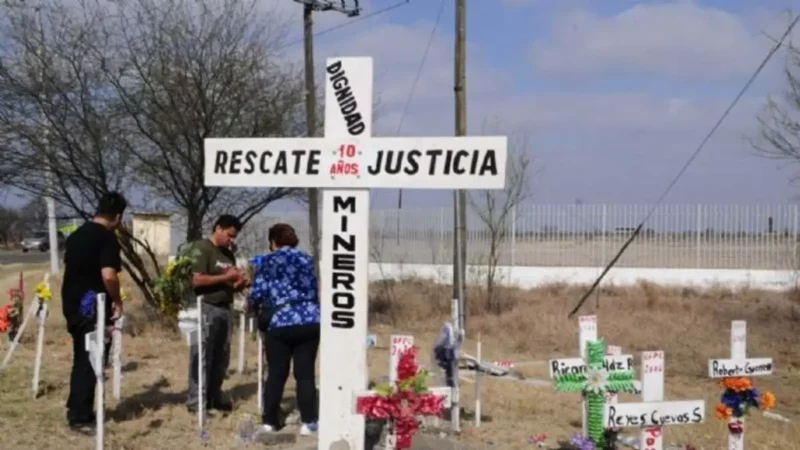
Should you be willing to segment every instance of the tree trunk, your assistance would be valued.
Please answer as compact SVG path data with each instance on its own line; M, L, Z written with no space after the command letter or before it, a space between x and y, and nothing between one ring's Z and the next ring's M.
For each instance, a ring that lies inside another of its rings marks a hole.
M188 209L187 213L186 234L186 242L190 242L202 239L203 235L202 222L202 214L198 213L197 211L192 209Z

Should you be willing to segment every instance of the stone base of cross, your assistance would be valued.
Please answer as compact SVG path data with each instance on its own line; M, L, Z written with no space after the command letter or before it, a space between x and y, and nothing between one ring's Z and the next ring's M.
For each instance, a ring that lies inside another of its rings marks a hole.
M369 188L440 189L504 189L507 154L507 140L504 136L371 138L373 74L372 57L356 58L331 58L326 62L325 138L211 138L204 141L204 181L206 186L233 187L325 188L322 194L322 223L320 265L321 336L320 357L320 421L318 449L328 450L332 444L343 441L353 450L364 449L364 418L354 413L351 407L353 395L367 388L366 340L368 313L369 214Z
M747 358L746 349L747 332L746 321L732 321L730 342L731 352L730 359L713 359L708 361L709 378L748 377L771 375L774 369L772 358ZM732 417L729 425L728 444L728 450L744 450L744 417Z

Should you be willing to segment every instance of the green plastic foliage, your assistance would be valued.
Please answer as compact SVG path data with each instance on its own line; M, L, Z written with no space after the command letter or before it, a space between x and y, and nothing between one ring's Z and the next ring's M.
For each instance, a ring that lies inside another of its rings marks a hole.
M586 400L588 437L595 443L596 448L603 448L605 438L603 420L605 404L605 393L613 393L622 392L635 393L633 382L634 373L630 371L620 372L606 372L606 384L599 393L589 390L587 373L558 375L554 377L556 392L584 392ZM587 371L605 371L604 362L606 347L605 342L601 340L587 342L587 358L586 363Z

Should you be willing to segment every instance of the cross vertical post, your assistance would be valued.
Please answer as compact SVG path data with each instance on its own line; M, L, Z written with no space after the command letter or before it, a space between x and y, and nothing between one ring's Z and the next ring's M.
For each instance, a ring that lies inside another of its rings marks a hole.
M747 358L746 350L747 330L746 321L732 321L730 339L731 356L729 360L719 359L709 360L709 378L747 377L771 375L774 368L772 358ZM728 443L728 450L744 450L744 443L745 431L743 426L744 416L736 418L732 417L729 421L738 421L741 426L736 433L729 426Z
M95 310L96 322L96 329L89 333L85 334L85 349L89 356L92 367L96 377L96 383L95 387L96 397L95 413L96 429L96 450L102 450L104 445L104 420L105 416L104 405L104 365L105 343L106 327L105 329L106 317L106 294L102 293L96 296Z
M113 379L112 392L115 399L118 400L121 398L122 361L122 334L126 320L124 316L116 320L112 329L112 355Z
M641 397L644 402L659 402L664 400L664 377L665 363L663 351L648 351L642 353L642 367L641 371L642 389L642 393ZM659 425L642 429L640 440L642 446L642 450L663 450L663 429Z

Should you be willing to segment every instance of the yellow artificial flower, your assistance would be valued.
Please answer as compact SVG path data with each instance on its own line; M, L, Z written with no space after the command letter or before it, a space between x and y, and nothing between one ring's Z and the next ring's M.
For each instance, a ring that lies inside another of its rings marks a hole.
M176 261L173 261L169 263L165 271L167 276L172 276L173 271L174 272L176 265Z
M35 294L39 300L45 302L49 302L52 298L52 293L44 282L39 282L35 287Z

